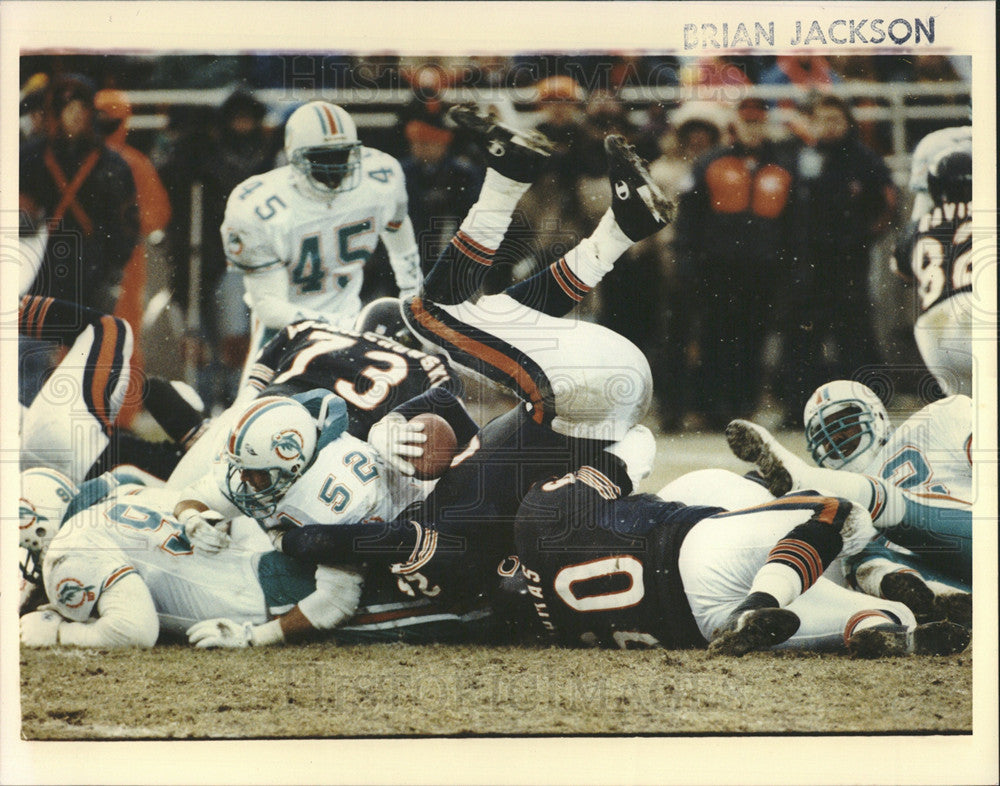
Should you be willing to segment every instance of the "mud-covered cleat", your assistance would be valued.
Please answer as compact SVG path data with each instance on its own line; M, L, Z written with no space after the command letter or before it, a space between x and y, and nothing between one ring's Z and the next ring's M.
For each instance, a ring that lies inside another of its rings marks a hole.
M797 458L791 456L765 428L745 420L733 420L727 426L725 432L727 442L734 455L742 460L755 463L766 483L769 491L775 496L782 496L793 489L793 478L786 465Z
M917 626L913 633L913 653L919 655L934 655L941 656L959 653L965 650L971 640L971 631L955 622L943 620L928 623Z
M451 107L447 117L458 126L468 131L478 140L486 155L487 165L506 177L521 183L533 183L554 151L554 146L545 135L537 131L519 131L499 122L495 115L482 112L475 104L462 104Z
M879 588L881 596L886 599L902 603L912 611L918 622L927 622L933 620L934 592L917 574L907 571L897 571L883 576L880 582Z
M946 620L970 629L972 625L972 597L970 593L957 590L949 592L936 592L918 575L909 571L897 571L883 576L880 583L880 593L883 598L903 603L914 613L918 623L925 623Z
M932 616L934 619L950 621L971 630L972 626L972 597L971 593L957 591L946 593L935 593Z
M854 633L848 643L848 649L852 657L866 659L907 656L912 654L941 656L959 653L966 649L971 639L971 631L956 623L948 621L937 621L918 625L912 630L903 625L885 624L863 629Z
M741 656L749 652L765 650L785 641L795 634L800 625L800 620L795 613L785 608L761 608L734 613L724 625L714 631L708 649L711 654L716 655Z
M621 135L609 135L604 142L612 194L612 208L616 222L628 238L636 242L655 233L673 221L674 207L651 178L645 163Z

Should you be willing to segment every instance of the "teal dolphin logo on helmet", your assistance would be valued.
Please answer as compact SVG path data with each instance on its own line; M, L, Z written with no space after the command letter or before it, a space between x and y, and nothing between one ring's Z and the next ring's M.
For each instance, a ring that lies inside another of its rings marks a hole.
M298 458L302 457L304 440L301 434L297 431L293 429L285 429L273 437L272 442L272 449L283 461L293 461Z

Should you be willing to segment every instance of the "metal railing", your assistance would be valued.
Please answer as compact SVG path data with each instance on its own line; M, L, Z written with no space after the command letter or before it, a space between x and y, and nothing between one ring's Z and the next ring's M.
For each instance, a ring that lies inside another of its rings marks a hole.
M856 104L855 115L859 122L889 124L891 148L886 157L887 164L898 176L908 168L910 153L917 140L907 134L907 124L917 121L933 121L943 126L958 124L967 120L971 95L970 86L964 82L922 83L881 83L862 81L848 81L829 87L828 91ZM254 95L270 109L267 122L276 126L290 107L319 97L340 104L351 113L360 129L390 129L398 123L400 110L415 100L410 89L367 89L347 88L321 89L279 88L255 90ZM752 86L732 85L707 88L674 86L624 87L617 94L638 119L647 106L658 104L673 107L693 98L733 102L749 94L778 103L778 121L794 110L780 108L783 102L803 100L805 92L797 86ZM140 131L164 130L168 125L167 109L172 106L221 106L233 88L128 91L134 111L130 128ZM536 112L533 88L457 88L444 91L445 101L473 101L505 107L517 121L530 125Z

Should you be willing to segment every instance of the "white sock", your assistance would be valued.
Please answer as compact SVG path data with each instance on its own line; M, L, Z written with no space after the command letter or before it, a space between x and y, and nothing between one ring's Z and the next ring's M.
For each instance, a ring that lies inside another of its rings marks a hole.
M766 563L757 573L748 594L756 592L765 592L774 597L782 608L786 607L801 594L801 580L797 572L782 563Z
M609 208L592 234L567 253L564 258L571 271L588 287L595 287L613 267L618 258L634 244L616 224L612 210Z
M529 189L531 184L518 182L504 176L488 167L478 200L473 206L462 223L459 231L487 249L494 251L498 248L510 224L513 212L522 195Z
M858 589L866 594L881 598L881 581L887 575L901 569L899 564L883 558L876 558L870 560L866 560L863 564L859 565L855 571L854 579Z

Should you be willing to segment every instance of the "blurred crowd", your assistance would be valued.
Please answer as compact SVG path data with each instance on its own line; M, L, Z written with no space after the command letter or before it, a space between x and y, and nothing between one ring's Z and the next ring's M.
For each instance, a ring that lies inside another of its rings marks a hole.
M282 163L283 122L298 104L267 105L256 93L272 88L404 90L413 96L388 127L360 128L362 139L399 158L405 174L410 211L426 272L477 196L485 161L445 116L453 88L516 88L521 107L496 106L504 120L523 127L526 118L556 144L548 172L525 197L514 223L524 222L524 238L510 232L488 286L498 288L555 260L591 229L610 200L603 153L604 135L622 133L651 164L651 174L679 207L672 227L628 252L580 314L610 326L640 346L654 370L657 412L663 429L721 428L728 420L769 410L779 421L796 421L805 396L819 384L883 362L872 324L871 253L899 227L904 198L882 157L889 152L887 124L858 122L854 114L867 100L848 104L829 88L844 81L949 82L968 80L966 60L935 57L491 57L438 60L299 55L292 57L22 57L21 234L40 243L40 269L30 291L75 300L127 318L142 349L143 316L153 295L146 278L162 278L186 333L176 363L196 370L198 391L210 406L225 406L233 398L249 332L241 288L228 277L219 231L228 195L239 182ZM129 89L197 89L236 85L219 106L173 104L164 108L169 123L131 146ZM632 104L622 98L623 87L686 86L684 101ZM388 262L377 254L366 273L364 299L395 293ZM792 85L796 99L775 101L754 95L756 85ZM921 121L907 144L947 122Z

